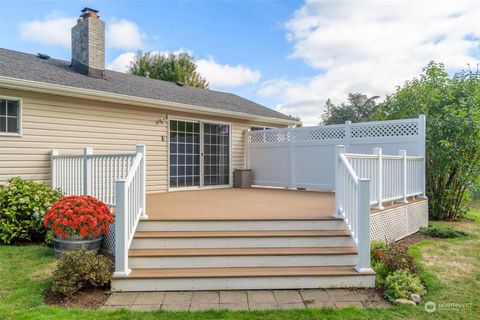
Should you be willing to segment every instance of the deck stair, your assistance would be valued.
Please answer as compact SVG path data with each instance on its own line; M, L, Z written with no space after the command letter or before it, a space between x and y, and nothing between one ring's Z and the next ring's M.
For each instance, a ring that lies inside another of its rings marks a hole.
M142 220L139 224L129 251L129 268L133 271L126 277L113 277L112 290L125 291L222 290L249 289L269 289L347 287L372 287L374 283L374 274L360 274L354 269L357 259L357 249L343 220L331 218L301 220L204 220L200 221L172 220Z

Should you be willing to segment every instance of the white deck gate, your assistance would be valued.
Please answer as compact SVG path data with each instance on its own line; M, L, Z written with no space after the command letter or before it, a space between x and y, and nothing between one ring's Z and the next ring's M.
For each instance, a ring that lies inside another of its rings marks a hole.
M252 170L253 184L258 185L294 188L325 189L336 192L336 209L334 215L344 219L354 240L358 247L358 262L356 268L359 272L371 272L370 263L370 206L381 209L384 202L399 201L406 203L408 197L425 195L425 116L421 116L417 119L412 119L351 124L297 128L277 129L247 132L247 166Z
M146 145L136 145L136 153L122 153L94 154L92 148L85 148L83 155L60 155L58 150L52 150L51 161L52 187L61 189L65 195L90 195L115 208L115 275L126 276L130 271L128 267L128 250L132 241L139 219L146 218Z

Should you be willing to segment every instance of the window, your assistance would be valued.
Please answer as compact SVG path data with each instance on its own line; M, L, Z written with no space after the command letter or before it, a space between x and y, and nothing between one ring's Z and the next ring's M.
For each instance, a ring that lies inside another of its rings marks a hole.
M20 100L13 99L9 98L5 99L6 98L0 98L0 134L20 134L20 127L21 121L20 123L21 115L20 104Z
M265 130L274 129L270 127L256 126L251 126L250 130L253 131L261 131Z

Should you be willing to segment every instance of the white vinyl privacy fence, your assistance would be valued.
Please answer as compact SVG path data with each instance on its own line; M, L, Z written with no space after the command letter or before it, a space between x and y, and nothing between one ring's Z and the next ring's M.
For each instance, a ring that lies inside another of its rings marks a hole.
M141 217L146 218L146 145L137 145L135 153L122 153L94 154L92 148L85 148L83 155L60 155L58 150L52 150L51 161L52 187L61 189L65 195L90 195L115 208L115 276L126 276L130 271L128 267L128 251L138 223Z
M345 145L346 152L358 154L371 154L374 148L381 148L384 154L398 156L400 150L405 150L409 156L423 157L425 153L425 115L415 119L358 123L353 124L349 122L341 125L333 125L296 128L275 129L260 131L250 131L246 132L247 150L247 167L252 170L253 184L258 185L286 187L335 190L335 145ZM398 165L393 158L390 162L387 155L384 162L386 167Z

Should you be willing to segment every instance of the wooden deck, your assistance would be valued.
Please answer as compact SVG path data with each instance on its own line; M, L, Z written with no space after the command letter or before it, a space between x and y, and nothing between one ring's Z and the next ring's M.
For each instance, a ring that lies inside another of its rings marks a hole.
M186 221L191 220L304 220L327 219L332 217L335 207L335 194L327 192L287 190L283 189L256 188L238 189L231 188L227 189L216 189L159 193L147 195L147 213L150 220Z

